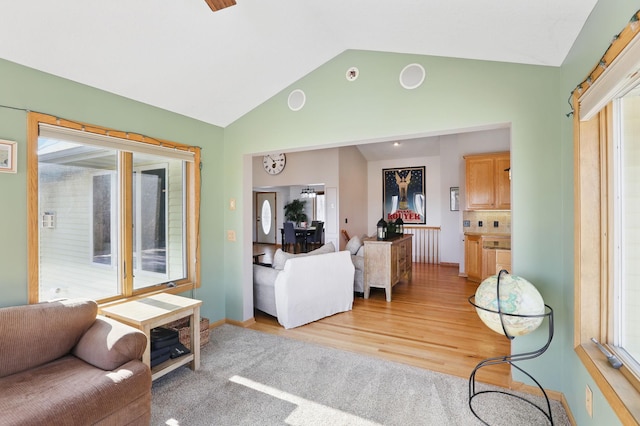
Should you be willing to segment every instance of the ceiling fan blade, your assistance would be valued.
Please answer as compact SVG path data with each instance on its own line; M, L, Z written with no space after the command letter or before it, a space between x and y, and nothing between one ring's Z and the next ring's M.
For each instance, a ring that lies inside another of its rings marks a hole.
M216 11L236 4L236 0L205 0L207 4L208 4L212 11Z

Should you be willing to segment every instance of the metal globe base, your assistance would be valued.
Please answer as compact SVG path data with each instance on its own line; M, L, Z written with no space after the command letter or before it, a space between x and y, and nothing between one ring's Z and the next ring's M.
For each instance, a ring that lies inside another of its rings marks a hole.
M482 394L497 393L520 399L537 409L548 419L552 426L554 425L553 420L550 402L546 392L539 382L523 369L513 363L528 360L541 356L548 348L552 340L554 331L553 309L545 303L545 313L536 315L529 315L511 314L502 312L498 303L498 310L496 311L480 306L475 303L475 294L468 298L469 303L478 309L499 315L504 334L508 339L513 340L514 336L509 335L504 323L504 316L524 318L548 318L548 338L546 344L537 350L524 353L489 358L479 362L472 372L469 379L469 407L474 416L480 420L483 424L488 425L476 412L472 406L472 402L475 397ZM539 388L546 401L546 411L541 407L529 400L515 394L504 391L494 390L476 391L476 374L481 368L494 365L504 364L505 363L509 364L530 378ZM501 270L498 275L497 286L497 300L500 301L500 278L503 273L509 273L505 270Z

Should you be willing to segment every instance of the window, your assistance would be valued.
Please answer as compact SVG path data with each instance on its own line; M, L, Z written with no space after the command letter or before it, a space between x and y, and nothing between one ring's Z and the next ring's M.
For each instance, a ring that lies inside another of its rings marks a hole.
M325 222L325 215L326 209L325 202L326 200L324 191L319 191L313 199L314 219L318 221Z
M613 240L613 282L612 319L613 334L610 340L616 352L636 375L640 373L639 363L640 359L640 227L638 223L640 219L640 89L636 89L615 101L613 107L614 140L612 177L614 193L613 204L614 229Z
M262 232L266 235L271 232L272 224L272 208L270 204L268 199L264 199L261 210L261 220Z
M640 286L638 282L640 271L640 187L639 183L640 151L640 99L636 87L640 87L640 39L630 24L614 40L602 60L573 94L575 146L574 150L575 280L575 316L574 341L578 355L623 424L637 424L640 417L640 386L638 361L640 357ZM624 363L620 369L614 369L590 338L594 337L600 341ZM599 64L611 64L606 70Z
M81 124L66 122L41 114L29 113L29 221L30 225L29 256L30 261L29 298L32 303L59 297L86 297L103 302L168 288L184 291L197 283L199 273L197 240L199 195L196 190L199 179L199 149L183 145ZM44 214L55 219L45 223Z

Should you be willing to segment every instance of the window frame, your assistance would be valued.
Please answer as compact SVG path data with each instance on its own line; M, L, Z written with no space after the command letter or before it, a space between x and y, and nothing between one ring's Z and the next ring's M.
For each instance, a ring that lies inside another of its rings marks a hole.
M640 380L625 366L617 370L610 366L607 359L590 340L593 336L606 345L613 341L614 307L614 219L613 201L614 187L614 116L613 99L634 83L624 79L630 76L624 68L630 65L624 62L637 55L625 55L628 48L638 44L638 28L629 23L612 43L600 62L594 68L590 75L572 94L574 147L574 343L576 353L623 424L638 425L640 420ZM615 352L612 345L607 348ZM606 68L600 64L610 64Z
M123 301L156 293L165 292L176 294L195 289L200 287L200 225L200 148L179 143L148 137L144 135L64 119L41 113L29 112L27 118L27 166L28 180L27 187L28 289L28 303L39 303L39 228L40 224L38 198L38 148L39 124L46 124L106 136L111 136L127 140L141 145L160 146L193 153L193 162L186 162L186 183L185 206L186 237L185 252L186 263L185 268L186 278L154 286L134 290L132 273L125 275L125 262L129 260L130 267L133 254L132 249L132 238L130 222L131 198L117 214L125 230L118 240L118 250L122 257L116 264L122 287L119 295L98 300L100 304ZM123 179L116 183L120 188L120 192L125 188L130 188L133 183L129 173L125 173ZM121 153L119 158L125 170L133 170L130 159L126 160L126 156ZM128 214L121 214L124 209Z

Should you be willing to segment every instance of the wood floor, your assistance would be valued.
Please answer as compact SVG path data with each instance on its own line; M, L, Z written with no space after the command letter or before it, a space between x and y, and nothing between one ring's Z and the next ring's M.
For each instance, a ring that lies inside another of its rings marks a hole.
M371 289L370 299L355 298L352 311L338 314L294 329L286 330L272 317L259 311L254 312L256 321L250 328L261 331L378 357L431 370L468 378L474 367L485 358L510 354L510 343L507 338L492 331L482 323L467 298L475 292L477 285L458 276L458 267L414 263L412 282L401 282L393 287L392 302L386 303L384 289ZM476 380L510 388L510 370L508 365L486 367L478 372ZM266 254L259 261L270 264L275 245L260 245Z

